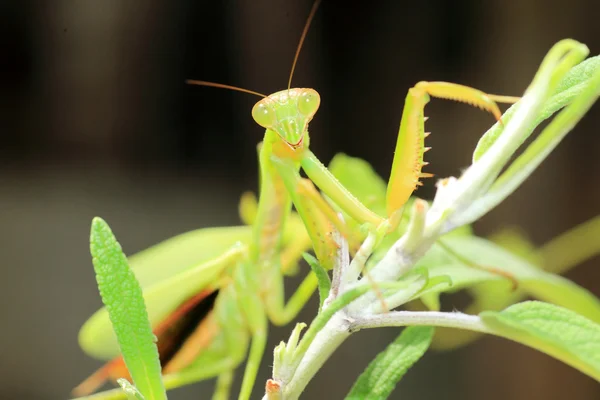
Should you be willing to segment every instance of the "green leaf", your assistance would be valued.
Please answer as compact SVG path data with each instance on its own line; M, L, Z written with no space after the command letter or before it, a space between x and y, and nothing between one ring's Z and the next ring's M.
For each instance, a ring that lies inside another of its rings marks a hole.
M479 315L485 324L492 329L494 333L504 337L527 345L552 356L568 364L600 382L600 326L584 317L569 310L543 302L531 301L514 305L500 312L484 312Z
M466 223L473 221L498 204L519 187L548 156L581 119L594 103L600 95L600 68L586 83L578 95L570 104L562 110L527 148L500 176L485 195L474 202L473 207L475 211L465 218Z
M386 216L385 200L386 184L383 179L379 176L368 162L359 158L349 156L343 153L337 153L329 164L328 168L333 175L360 201L371 210L382 216Z
M468 288L473 300L463 311L468 314L478 314L485 310L499 311L521 300L526 294L519 290L511 290L512 284L502 281L487 281ZM534 246L522 230L517 227L507 227L494 233L487 238L492 242L515 255L527 261L533 266L541 266L541 259ZM472 331L447 328L437 328L430 348L436 350L450 350L467 345L481 337L484 333ZM423 299L421 299L428 308L432 309ZM427 295L437 295L432 293Z
M155 340L147 314L141 288L128 264L126 256L122 252L121 247L105 221L97 217L92 222L90 241L90 247L99 290L107 310L121 350L122 355L136 387L142 394L146 400L154 400L167 399L161 376L161 369Z
M456 236L444 238L444 244L450 247L463 258L483 267L490 267L511 275L518 281L521 295L529 295L570 309L600 323L600 300L590 292L571 281L558 275L546 272L518 257L497 245L485 239L471 236ZM452 288L438 287L422 292L431 293L451 292L488 282L504 282L504 288L496 286L495 290L504 291L509 294L511 290L511 283L506 277L466 265L450 255L440 246L434 245L417 265L423 267L428 268L430 279L439 276L449 276L453 282Z
M304 259L309 265L317 278L320 301L319 310L321 310L324 302L327 297L328 297L331 286L331 281L327 272L325 269L318 261L315 257L308 253L303 253L302 255Z
M538 267L542 268L542 258L540 254L538 254L536 247L525 232L517 226L511 226L509 227L504 227L488 236L489 240L519 257Z
M534 122L527 128L530 133L542 122L551 116L557 111L568 104L586 88L589 80L593 76L596 71L600 70L600 56L596 56L588 59L573 67L558 84L552 97L545 102L541 112L538 115ZM477 161L495 142L502 133L504 128L510 120L519 106L518 102L506 111L502 117L503 124L496 124L485 133L480 140L473 155L473 161Z
M433 289L441 287L447 288L452 286L452 280L449 276L441 275L430 277L429 272L426 268L415 268L407 274L399 281L390 283L379 283L380 288L386 289L384 296L386 306L393 309L410 301L419 298L423 301L423 297L428 297L428 294L433 294L425 301L429 300L433 303L439 303L437 296L434 297ZM382 309L379 311L386 311Z
M433 327L414 326L405 328L401 334L374 359L356 381L346 399L351 400L356 399L367 400L386 399L394 389L396 385L412 365L420 359L429 347L434 331Z
M596 255L600 250L600 242L596 239L600 233L600 217L596 217L560 235L538 250L533 245L523 233L516 228L504 229L490 236L492 242L511 252L535 267L554 273L563 273L578 264ZM510 284L501 280L482 282L468 289L473 298L472 303L463 310L468 314L478 314L483 311L499 311L513 304L523 300L530 294L524 290L510 291ZM467 345L482 336L482 333L448 328L438 328L432 342L431 348L438 350L447 350ZM583 312L589 317L599 322L595 313L591 309ZM425 296L437 296L437 293L429 293ZM431 309L430 305L420 298Z
M501 136L490 146L486 147L485 154L478 159L476 154L473 165L465 171L458 181L452 203L452 210L462 210L450 217L454 226L471 223L479 218L497 205L521 185L524 180L528 177L581 118L594 102L600 88L600 75L596 72L582 90L562 112L544 129L540 135L508 168L498 179L498 177L521 145L531 134L535 126L536 119L544 110L544 105L554 92L559 82L572 68L583 60L589 52L585 45L570 39L564 39L555 44L546 56L527 91L517 106L512 118L503 129Z

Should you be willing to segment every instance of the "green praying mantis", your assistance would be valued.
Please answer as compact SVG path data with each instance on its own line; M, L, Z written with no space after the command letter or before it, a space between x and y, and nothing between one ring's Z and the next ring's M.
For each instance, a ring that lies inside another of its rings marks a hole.
M496 102L515 102L516 98L489 95L473 88L446 82L420 82L408 91L406 98L385 199L385 215L378 214L354 196L310 150L308 126L321 104L318 92L308 88L291 88L292 77L302 44L318 5L318 0L312 8L295 55L287 88L268 96L231 86L202 81L188 81L188 83L244 91L263 97L252 109L252 118L266 130L259 150L260 188L257 205L250 197L244 197L241 204L242 216L248 226L203 229L178 236L131 257L129 262L142 286L150 320L157 336L166 388L171 388L218 376L216 398L226 398L235 368L248 356L239 399L249 399L265 348L269 322L282 326L293 320L317 288L317 278L310 272L286 303L283 288L283 276L295 266L311 246L320 264L331 270L332 254L338 249L331 232L338 231L352 243L358 243L371 234L377 243L390 236L397 238L405 204L424 178L433 176L422 171L425 148L424 109L431 97L457 100L477 106L490 112L499 120L501 114ZM74 390L76 395L88 395L108 380L127 376L106 310L101 308L81 328L79 339L83 350L96 358L113 359ZM182 319L189 319L194 329L187 328L185 342L178 347L174 327L183 325ZM119 391L101 398L117 398L123 396ZM337 211L342 211L353 221L345 221ZM306 173L308 180L300 176L300 168Z

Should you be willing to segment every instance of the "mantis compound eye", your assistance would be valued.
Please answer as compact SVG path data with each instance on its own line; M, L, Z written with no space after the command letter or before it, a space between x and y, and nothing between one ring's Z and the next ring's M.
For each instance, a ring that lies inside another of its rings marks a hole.
M252 110L252 116L256 123L265 128L269 128L276 124L277 120L276 114L274 110L265 103L261 101L254 106Z
M311 117L316 113L319 107L320 103L320 98L319 93L312 89L305 89L299 97L297 105L299 110L303 115Z

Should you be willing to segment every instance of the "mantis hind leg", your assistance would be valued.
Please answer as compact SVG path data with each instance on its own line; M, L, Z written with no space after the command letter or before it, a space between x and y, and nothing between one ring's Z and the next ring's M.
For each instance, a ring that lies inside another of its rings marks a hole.
M252 335L252 342L249 355L247 361L241 388L238 400L244 400L249 399L256 380L257 373L265 350L267 338L267 324L265 318L264 326L255 330Z
M215 388L213 395L212 400L225 400L229 399L229 395L234 375L233 370L229 370L224 372L219 375Z
M200 356L193 364L182 370L165 376L164 379L165 388L170 389L182 386L188 384L212 378L226 374L230 374L244 359L246 353L244 348L240 348L234 349L230 349L223 352L211 352L209 357Z
M240 274L235 277L235 282L234 286L237 293L236 298L237 308L242 311L243 319L245 326L249 331L251 336L251 342L250 351L247 360L239 396L239 400L245 400L250 398L262 357L266 346L268 327L268 321L263 302L260 293L260 278L251 267L254 265L249 264L244 266L239 270Z

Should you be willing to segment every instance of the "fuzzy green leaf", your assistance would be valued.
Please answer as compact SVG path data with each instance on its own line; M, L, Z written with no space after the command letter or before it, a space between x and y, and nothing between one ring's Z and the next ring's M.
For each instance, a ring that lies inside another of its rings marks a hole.
M124 359L136 387L142 394L146 400L158 400L167 399L161 376L161 368L154 336L149 322L141 288L128 264L126 256L122 252L121 247L105 221L97 217L92 222L90 241L90 247L99 290L103 301L107 309Z
M571 69L558 84L552 97L546 101L542 110L538 115L535 121L529 126L528 131L531 132L542 122L551 116L557 111L568 104L584 90L588 85L589 80L600 68L600 56L595 56L584 61ZM497 123L484 134L478 143L475 151L473 155L473 162L477 161L495 142L502 133L506 125L510 120L519 106L518 102L506 111L502 117L503 124Z
M533 301L516 304L500 312L484 312L479 315L485 324L494 330L494 333L504 337L527 345L552 356L570 365L600 382L600 326L584 317L569 310L551 304Z
M429 347L434 331L432 327L415 326L405 328L402 333L375 358L356 381L346 399L351 400L357 399L366 400L386 399L394 389L396 385L412 365L420 359Z
M498 287L497 291L511 293L511 282L501 275L475 268L476 264L484 268L491 268L514 277L518 282L518 289L522 295L529 295L567 308L595 321L600 323L600 300L586 289L561 276L546 272L493 243L482 238L465 236L444 238L444 244L473 264L469 266L454 258L438 245L434 245L426 255L417 265L423 267L428 268L430 277L445 276L451 277L453 284L451 288L439 287L428 290L422 293L436 293L454 291L488 282L504 283L504 287Z
M494 183L486 194L474 202L472 206L473 210L462 217L462 223L469 223L479 218L502 201L518 188L548 156L581 119L592 106L600 95L600 67L586 82L578 96L555 117L552 121L515 161L505 171Z
M533 245L521 232L513 228L503 230L490 237L492 241L534 266L551 273L564 273L579 264L600 253L600 242L596 239L600 234L600 215L577 226L555 238L538 250ZM473 301L464 311L468 314L477 314L483 311L499 311L513 304L523 300L529 294L522 290L511 291L505 281L488 281L469 288ZM445 350L466 345L480 337L482 333L445 328L438 328L431 346L436 349ZM600 314L594 315L591 308L586 310L573 310L599 323ZM435 292L427 295L437 295Z

